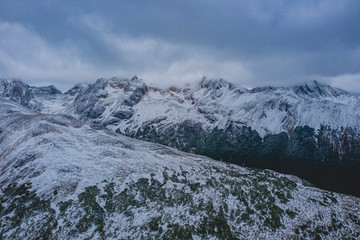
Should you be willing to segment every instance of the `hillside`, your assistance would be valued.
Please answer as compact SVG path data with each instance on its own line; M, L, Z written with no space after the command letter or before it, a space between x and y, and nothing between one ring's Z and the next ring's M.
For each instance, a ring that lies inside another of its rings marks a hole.
M310 186L296 177L283 175L267 170L254 170L212 160L208 158L185 153L156 144L143 142L120 135L104 129L93 128L86 124L67 115L54 115L40 114L3 99L0 105L0 187L0 239L24 239L29 238L52 239L129 239L198 239L205 238L250 239L268 238L273 239L306 238L321 237L329 239L347 239L360 237L360 201L356 198L320 190Z

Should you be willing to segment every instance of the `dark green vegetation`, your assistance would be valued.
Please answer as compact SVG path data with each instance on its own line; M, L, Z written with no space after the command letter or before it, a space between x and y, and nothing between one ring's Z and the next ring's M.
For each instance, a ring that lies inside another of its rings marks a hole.
M30 190L32 184L26 184L18 185L14 183L8 185L3 191L0 197L0 239L50 239L52 235L52 231L57 228L58 223L55 210L50 207L50 200L42 200L36 195L35 191Z
M104 181L97 186L86 187L74 200L61 201L50 205L50 200L41 200L31 189L31 184L11 184L4 188L0 200L0 239L105 239L109 238L124 239L192 239L196 236L205 239L212 237L220 239L254 239L268 236L279 239L290 238L297 236L307 237L314 236L325 238L329 236L343 238L360 237L351 224L359 223L359 217L351 214L359 210L355 208L346 213L341 208L336 195L303 186L300 181L296 182L286 177L267 171L253 170L241 171L230 166L226 168L207 167L197 172L200 177L195 176L192 168L190 172L184 170L176 171L166 169L162 172L153 173L133 180L129 179L124 183ZM304 200L298 202L294 196ZM344 224L343 218L350 219Z
M158 143L177 148L183 151L192 152L210 157L219 160L237 164L243 166L269 169L288 174L293 174L309 181L317 186L328 190L360 196L360 142L360 135L356 129L346 128L336 130L323 126L317 131L307 126L297 127L289 134L284 132L277 134L267 135L262 139L255 130L235 123L229 124L226 129L215 129L210 132L205 132L200 123L185 121L177 126L158 132L152 125L138 131L132 137Z

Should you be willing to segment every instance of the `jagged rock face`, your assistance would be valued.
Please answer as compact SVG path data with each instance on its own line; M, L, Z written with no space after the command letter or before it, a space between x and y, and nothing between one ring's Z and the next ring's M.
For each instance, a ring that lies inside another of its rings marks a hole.
M349 96L349 94L345 91L341 89L331 87L331 86L321 83L317 81L312 81L302 86L298 86L294 87L294 92L299 95L314 97L316 98L321 97L339 97L344 95L345 96Z
M1 96L7 98L12 101L16 102L27 107L32 107L29 103L29 102L33 97L33 96L29 90L29 86L20 81L16 80L11 81L13 82L8 82L5 80L0 80L0 92Z
M102 120L97 120L102 116L107 109L106 109L114 100L117 104L116 109L112 109L107 123L102 121L106 125L115 124L121 120L130 118L133 114L132 106L138 103L147 90L147 85L135 76L131 79L120 79L116 78L106 79L98 79L94 84L90 84L86 86L76 86L65 94L75 96L73 104L75 109L75 114L79 115L81 119L96 122Z
M21 80L16 80L8 81L4 79L0 79L0 97L2 97L18 103L26 107L39 111L41 110L41 107L36 103L31 102L32 99L37 98L41 98L48 99L53 97L56 95L61 94L61 92L53 86L43 87L36 87L25 84Z
M208 158L185 153L170 148L125 137L107 130L97 130L70 116L40 114L22 107L13 102L2 100L0 106L0 239L7 239L142 239L290 239L294 238L353 239L360 238L360 200L354 197L323 191L315 188L295 177L280 174L266 170L249 169L212 160Z
M44 97L55 96L53 95L61 94L61 91L56 88L55 86L51 85L50 86L44 87L37 87L31 86L29 87L29 91L35 96Z

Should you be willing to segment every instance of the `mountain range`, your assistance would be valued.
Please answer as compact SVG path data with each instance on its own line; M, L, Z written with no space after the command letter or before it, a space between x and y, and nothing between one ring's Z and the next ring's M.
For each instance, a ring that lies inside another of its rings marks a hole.
M360 237L360 200L354 197L317 189L309 183L291 175L284 175L268 170L251 169L213 160L207 157L186 153L161 145L138 140L124 136L94 122L88 123L67 114L54 114L40 113L37 109L50 109L50 101L57 106L58 100L65 101L58 108L72 109L70 103L81 99L71 92L63 95L53 88L25 88L27 92L17 86L21 82L12 82L14 89L10 95L8 90L1 99L0 110L0 239L299 239L355 239ZM132 89L122 102L133 101L145 98L141 91L136 95ZM50 90L50 94L43 94L43 89Z
M289 87L260 87L248 89L222 79L203 79L192 88L182 88L172 87L164 89L149 86L142 80L135 76L131 78L121 78L99 79L94 83L78 84L63 94L53 86L45 87L33 87L16 80L10 81L0 80L0 96L18 103L37 112L49 114L66 114L94 126L101 127L134 138L162 144L188 152L207 156L211 158L244 166L271 169L282 173L293 174L305 179L322 188L334 191L360 196L360 187L357 183L360 179L360 98L345 91L317 81L310 81L300 85Z

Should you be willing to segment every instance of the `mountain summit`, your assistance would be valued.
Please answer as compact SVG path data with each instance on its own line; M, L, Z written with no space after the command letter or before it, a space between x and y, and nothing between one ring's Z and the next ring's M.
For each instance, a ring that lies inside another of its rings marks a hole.
M2 97L18 103L29 108L40 111L41 109L35 104L29 103L35 98L41 98L48 99L53 97L59 94L62 95L61 91L54 86L53 85L45 87L38 87L30 86L24 83L20 80L14 79L10 81L4 79L0 79L0 97Z

